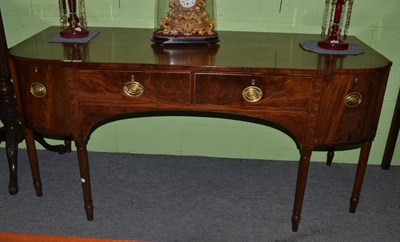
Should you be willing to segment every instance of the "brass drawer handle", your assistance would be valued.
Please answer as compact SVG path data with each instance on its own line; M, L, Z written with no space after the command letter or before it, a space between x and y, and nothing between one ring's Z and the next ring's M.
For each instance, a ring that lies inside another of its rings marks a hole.
M257 102L263 97L263 93L261 89L258 87L253 85L247 87L243 90L242 95L245 101L250 102L252 103Z
M31 94L36 97L38 98L42 98L47 94L47 90L45 86L41 83L37 82L33 82L31 85L30 90Z
M350 92L345 98L344 102L346 106L350 108L354 108L358 106L362 103L363 99L361 93L357 92Z
M144 89L143 85L138 82L134 81L130 81L125 83L123 90L125 94L131 97L138 97L144 93Z

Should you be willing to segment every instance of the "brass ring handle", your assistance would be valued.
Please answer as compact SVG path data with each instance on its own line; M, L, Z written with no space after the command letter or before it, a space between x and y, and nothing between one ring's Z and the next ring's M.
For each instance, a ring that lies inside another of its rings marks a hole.
M243 90L242 95L245 101L250 102L252 103L257 102L263 97L263 93L261 89L259 87L255 86L249 86Z
M143 85L138 82L134 81L130 81L125 83L123 90L125 94L131 97L138 97L144 93L144 89Z
M33 82L31 85L30 90L31 94L36 97L38 98L42 98L47 94L47 90L45 86L41 83L37 82Z
M354 108L358 106L362 103L363 99L361 93L357 92L352 92L347 95L346 96L344 102L346 106L350 108Z

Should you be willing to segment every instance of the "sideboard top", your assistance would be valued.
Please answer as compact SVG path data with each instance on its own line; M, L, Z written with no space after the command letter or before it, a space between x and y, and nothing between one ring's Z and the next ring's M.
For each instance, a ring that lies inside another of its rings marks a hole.
M59 33L59 27L50 27L11 48L10 53L12 58L23 58L50 62L75 63L79 62L81 66L88 65L117 65L122 64L145 65L155 65L207 67L242 68L285 69L314 70L349 69L369 69L385 67L391 64L389 60L356 38L350 36L347 41L358 45L364 49L364 53L357 56L350 56L338 57L327 55L321 55L303 50L298 43L308 40L320 40L319 35L282 33L242 32L222 31L218 33L220 41L216 44L206 45L159 45L152 42L152 29L148 29L97 27L91 27L89 31L99 31L100 33L87 44L83 45L52 43L48 42Z

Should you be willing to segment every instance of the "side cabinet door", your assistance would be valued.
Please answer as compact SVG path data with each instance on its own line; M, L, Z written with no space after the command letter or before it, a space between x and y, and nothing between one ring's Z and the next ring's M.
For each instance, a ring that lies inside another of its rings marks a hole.
M61 137L70 135L71 131L71 125L68 118L70 113L68 104L69 102L68 90L66 84L64 72L62 67L55 65L44 65L33 63L16 63L16 68L20 97L24 115L23 119L26 126L34 131L44 134L49 134L59 136Z
M379 96L381 85L385 84L381 80L379 73L372 74L349 74L335 75L325 81L322 95L317 124L317 130L314 143L327 145L354 144L371 140L375 134L374 128L376 121L375 117L376 113L376 108L380 99Z

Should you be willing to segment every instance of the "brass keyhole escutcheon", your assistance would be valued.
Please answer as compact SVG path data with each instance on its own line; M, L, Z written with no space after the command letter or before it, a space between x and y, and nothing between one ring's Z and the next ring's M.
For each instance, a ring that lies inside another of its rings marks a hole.
M144 89L143 85L138 82L134 81L130 81L125 83L123 90L125 94L131 97L138 97L144 93Z
M361 93L357 92L352 92L347 95L346 96L344 102L346 106L350 108L354 108L358 106L362 103L363 99Z
M32 95L38 98L42 98L47 94L47 90L45 86L41 83L37 82L35 82L31 84L30 91Z
M261 89L254 84L256 84L254 78L252 81L252 85L247 87L242 91L242 95L245 101L250 102L252 103L257 102L263 97L263 93Z

